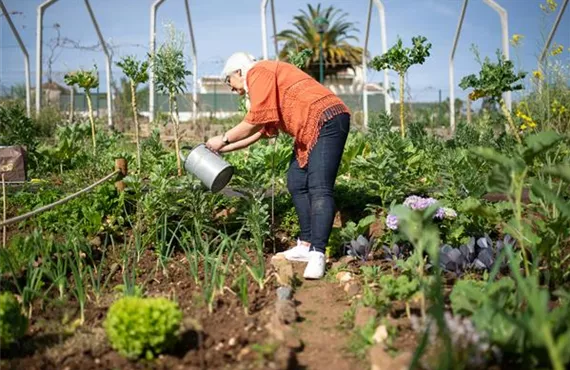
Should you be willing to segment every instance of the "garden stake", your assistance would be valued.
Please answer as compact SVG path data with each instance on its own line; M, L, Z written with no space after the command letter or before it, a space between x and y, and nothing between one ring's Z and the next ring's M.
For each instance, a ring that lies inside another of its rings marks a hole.
M3 224L4 222L5 224L7 211L6 210L7 208L5 184L5 177L3 173L1 177L2 179L2 191L3 197L2 195L3 201ZM3 236L3 248L6 248L6 236L7 231L6 229L6 225L4 225L2 230Z

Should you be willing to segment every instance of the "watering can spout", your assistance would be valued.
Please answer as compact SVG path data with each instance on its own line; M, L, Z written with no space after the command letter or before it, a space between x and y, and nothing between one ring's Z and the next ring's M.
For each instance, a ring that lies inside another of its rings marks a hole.
M202 183L215 193L224 188L231 179L234 172L234 167L229 164L218 154L213 152L203 144L200 144L195 147L185 146L180 149L178 154L184 165L186 172L192 173L202 181ZM185 157L183 149L190 149L190 152Z

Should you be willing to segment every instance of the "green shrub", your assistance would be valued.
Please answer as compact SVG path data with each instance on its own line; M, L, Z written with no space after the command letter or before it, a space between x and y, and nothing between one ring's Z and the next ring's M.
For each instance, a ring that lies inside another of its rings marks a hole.
M152 359L157 355L171 348L177 341L182 318L182 313L179 309L177 304L165 298L153 298L125 297L113 303L109 309L106 320L103 325L112 347L125 357L135 359L143 356L148 360Z
M12 293L6 292L1 294L0 295L0 346L6 347L22 338L26 333L28 326L28 319L22 314L20 305Z

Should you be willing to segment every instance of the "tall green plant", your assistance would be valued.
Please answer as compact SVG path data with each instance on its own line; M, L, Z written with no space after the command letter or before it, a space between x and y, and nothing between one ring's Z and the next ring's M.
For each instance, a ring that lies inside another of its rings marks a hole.
M491 62L489 58L485 58L478 76L471 74L462 78L459 85L463 89L473 88L473 90L469 95L470 101L475 101L481 98L488 98L491 103L499 103L508 121L510 127L517 140L520 144L521 141L516 128L510 115L507 111L504 101L502 98L502 94L508 91L515 91L524 89L523 83L519 82L525 78L526 72L521 72L515 73L514 68L514 63L506 59L497 49L497 63ZM480 59L475 49L474 49L477 59Z
M191 75L190 71L186 69L183 52L183 40L175 30L171 27L168 41L163 43L156 54L150 56L153 70L156 80L158 91L168 94L169 100L169 109L170 115L174 128L176 153L178 153L180 148L179 141L179 115L178 110L177 95L184 93L186 76ZM176 154L177 162L178 176L182 176L182 170L180 157Z
M137 61L134 56L126 56L119 62L117 64L123 71L130 81L131 97L131 103L135 127L135 137L137 149L137 165L140 172L141 165L141 153L139 133L139 129L137 105L136 94L137 86L147 82L149 77L148 71L149 65L149 60Z
M425 63L426 58L430 56L431 43L424 44L428 38L421 36L412 37L412 42L413 46L411 48L403 47L402 41L399 37L396 45L392 46L385 54L373 58L370 63L371 67L378 71L387 69L391 69L397 72L399 76L400 90L400 124L402 137L405 137L404 112L404 77L408 70L413 65Z
M94 123L92 104L91 95L90 90L99 87L99 81L97 73L96 66L94 70L88 71L81 70L69 73L64 76L64 81L68 86L72 87L77 85L84 90L86 95L88 106L89 119L90 119L92 135L93 148L94 154L96 150L95 121Z

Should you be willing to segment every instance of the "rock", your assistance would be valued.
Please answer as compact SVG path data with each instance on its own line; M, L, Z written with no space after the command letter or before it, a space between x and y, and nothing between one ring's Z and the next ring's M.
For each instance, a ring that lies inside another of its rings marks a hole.
M336 278L340 283L346 283L352 280L352 275L350 272L344 271L340 271L342 272L337 273Z
M291 287L287 286L282 286L278 288L277 289L277 294L278 300L290 300L292 297L292 292L293 294Z
M344 287L344 291L348 294L348 296L352 297L356 295L360 292L361 286L359 282L355 281L351 281L347 283L346 283Z
M246 356L247 356L251 353L251 349L249 347L245 347L238 353L237 358L237 360L240 361L244 360Z
M226 218L230 215L236 212L237 209L234 207L229 208L231 209L224 209L217 213L214 217L215 220Z
M290 300L282 300L276 302L276 310L275 314L276 314L279 321L285 324L289 324L295 322L298 316L294 302Z
M237 341L235 337L231 337L233 338L230 338L228 342L228 346L231 347L235 346L237 343Z
M281 285L290 286L294 276L293 266L288 260L284 259L280 259L272 258L271 263L276 270L278 283Z
M89 241L90 245L94 247L101 247L102 243L100 236L96 236Z
M280 346L275 352L273 357L274 359L276 369L293 369L296 362L294 350L289 347Z
M377 344L370 348L369 352L369 356L371 364L371 370L407 370L409 367L413 358L413 353L408 351L401 353L394 358L393 358L386 352L381 344Z
M274 315L266 326L267 330L274 339L283 344L289 348L297 349L301 348L302 344L300 340L295 336L293 329L289 326L284 324L278 319L277 315Z
M349 255L345 256L344 256L339 259L339 262L347 265L356 260L357 260L357 258L353 256L347 256Z
M355 327L363 327L368 324L368 323L371 319L376 318L377 314L376 310L374 308L362 306L358 306L355 313L355 321L354 323Z
M388 339L389 334L385 325L382 325L378 326L373 337L374 342L380 344L384 343L385 340Z

